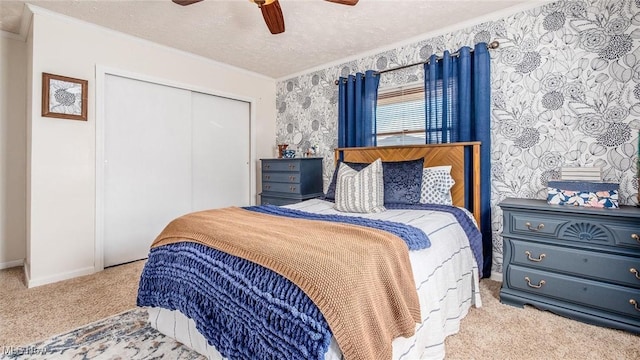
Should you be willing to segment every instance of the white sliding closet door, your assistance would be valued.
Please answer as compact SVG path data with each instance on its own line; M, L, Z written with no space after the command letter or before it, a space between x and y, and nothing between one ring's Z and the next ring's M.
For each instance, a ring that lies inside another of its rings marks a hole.
M250 103L108 74L105 77L105 111L103 133L104 140L103 239L104 267L147 258L150 244L170 220L193 211L230 206L250 206Z
M237 100L194 92L192 96L192 134L193 194L193 211L230 206L245 206L250 205L250 138L249 134L250 104L246 102Z
M150 244L170 220L191 210L191 151L191 92L184 90L116 76L107 76L105 81L104 174L104 267L148 257Z

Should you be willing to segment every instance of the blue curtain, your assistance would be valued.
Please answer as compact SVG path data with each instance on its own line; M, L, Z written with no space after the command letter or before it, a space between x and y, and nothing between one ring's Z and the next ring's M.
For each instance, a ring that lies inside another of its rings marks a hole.
M479 264L484 278L491 276L492 250L491 209L490 162L490 58L486 43L477 43L472 53L469 47L464 47L459 50L457 56L453 56L446 50L440 60L434 54L424 66L426 133L426 144L474 141L481 141L480 159L481 163L481 213L480 222L483 239L483 250L484 264ZM469 183L466 192L468 205L472 201ZM469 166L465 170L465 176L471 172L471 161L464 161ZM472 154L467 154L469 159Z
M380 76L372 70L367 70L365 74L357 73L346 78L340 77L339 81L338 116L338 147L353 147L376 146L376 123L375 118L378 88Z

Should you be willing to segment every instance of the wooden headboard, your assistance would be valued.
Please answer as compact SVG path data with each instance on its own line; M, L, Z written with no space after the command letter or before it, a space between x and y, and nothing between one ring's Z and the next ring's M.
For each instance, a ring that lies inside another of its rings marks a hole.
M424 158L424 167L452 165L451 175L456 182L451 191L454 205L466 208L473 213L479 227L480 225L480 142L459 142L459 143L420 145L339 148L335 149L335 165L341 159L346 162L369 163L379 158L383 161L398 161L415 160L419 158ZM468 179L464 177L465 149L471 149L471 159L473 166ZM472 182L473 204L466 204L464 191L466 182Z

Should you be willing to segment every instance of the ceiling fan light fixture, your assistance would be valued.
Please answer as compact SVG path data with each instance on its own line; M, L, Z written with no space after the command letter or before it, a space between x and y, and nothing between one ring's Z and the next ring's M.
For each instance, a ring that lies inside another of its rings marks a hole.
M254 3L259 6L257 7L261 7L264 5L269 5L276 1L274 0L249 0L250 2Z
M204 0L171 0L175 3L182 6L185 6L200 2Z
M285 28L284 19L280 5L278 0L249 0L252 2L256 3L260 9L264 19L265 23L271 34L279 34L284 32Z
M344 5L355 6L358 2L358 0L325 0L327 1Z

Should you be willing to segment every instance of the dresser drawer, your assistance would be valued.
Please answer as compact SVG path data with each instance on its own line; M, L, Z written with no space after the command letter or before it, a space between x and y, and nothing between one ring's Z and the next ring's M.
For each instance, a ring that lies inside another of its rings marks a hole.
M640 292L636 289L593 281L575 277L513 265L507 269L506 280L509 284L509 288L565 301L574 305L583 305L640 319Z
M624 224L618 224L601 219L588 217L577 217L573 215L551 213L545 216L534 214L515 212L508 212L507 225L503 232L505 236L526 237L533 239L551 239L555 241L568 241L585 243L603 246L615 246L621 242L628 246L635 246L633 237L634 232L632 226ZM637 247L640 248L640 242Z
M630 247L640 249L640 224L638 225L608 224L603 225L610 229L614 236L614 240L617 245Z
M262 171L281 171L296 172L300 170L300 160L295 160L262 160Z
M301 185L297 183L287 183L267 182L263 182L262 187L263 191L271 192L275 192L295 194L301 194Z
M505 227L505 234L511 233L516 234L523 234L537 236L556 237L559 228L568 222L568 220L560 218L554 218L538 216L524 213L511 213L508 222L509 226Z
M300 174L296 173L282 172L264 172L262 178L262 182L271 182L294 183L300 183Z
M266 195L261 195L261 205L275 205L280 206L292 204L300 202L302 200L297 199L278 197L273 197Z
M556 271L597 280L602 280L628 286L640 288L640 257L627 256L583 250L567 247L562 247L539 243L508 239L504 244L511 247L511 256L510 263L522 265L536 269Z

